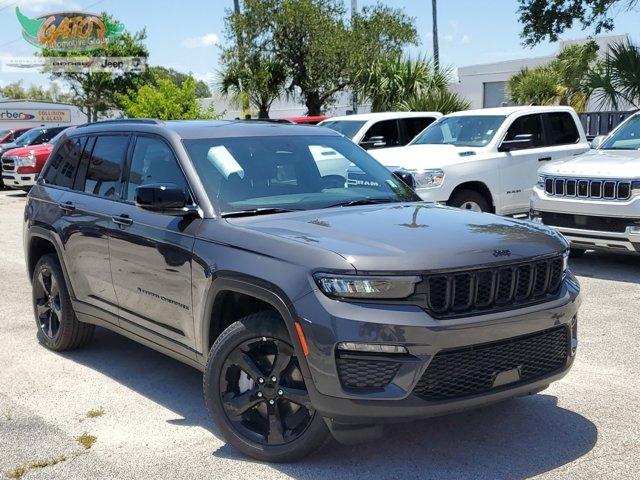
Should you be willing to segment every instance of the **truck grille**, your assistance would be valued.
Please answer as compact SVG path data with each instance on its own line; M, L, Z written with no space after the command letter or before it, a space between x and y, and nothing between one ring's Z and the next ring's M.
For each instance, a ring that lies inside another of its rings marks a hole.
M2 171L8 172L12 172L15 171L15 159L12 157L2 157Z
M460 349L439 352L434 357L412 392L422 399L430 401L447 400L491 392L504 386L494 386L497 375L515 369L519 374L519 379L507 385L512 386L536 380L552 374L564 368L570 351L569 329L564 326L525 336L514 338L498 342L467 347Z
M482 313L489 311L521 306L546 299L557 294L562 281L562 273L563 259L561 255L550 258L490 268L429 275L425 277L427 289L427 310L437 318L451 317L472 312Z
M368 358L362 355L357 356L349 354L340 353L336 359L340 381L343 387L350 389L383 389L391 382L399 370L401 363L391 359L387 360Z
M599 231L624 233L629 226L640 226L640 220L636 220L624 218L591 216L567 214L548 212L541 212L540 214L543 224L556 227Z
M552 196L574 197L581 198L612 200L627 200L631 195L632 186L631 181L621 180L585 179L574 178L544 177L544 189L546 194Z

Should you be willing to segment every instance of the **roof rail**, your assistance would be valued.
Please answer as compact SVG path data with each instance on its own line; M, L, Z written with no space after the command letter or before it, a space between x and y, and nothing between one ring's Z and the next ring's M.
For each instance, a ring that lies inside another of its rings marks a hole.
M110 124L128 123L135 124L154 124L158 125L164 122L156 119L150 119L143 118L139 119L114 119L104 120L93 122L89 122L78 126L77 128L81 128L95 125Z

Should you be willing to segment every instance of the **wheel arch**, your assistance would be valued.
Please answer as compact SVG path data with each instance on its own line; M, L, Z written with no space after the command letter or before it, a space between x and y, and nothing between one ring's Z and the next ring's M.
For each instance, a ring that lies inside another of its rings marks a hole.
M73 298L73 292L64 260L61 248L59 242L53 232L42 227L34 226L29 229L27 238L25 244L25 257L28 275L30 280L32 280L35 267L39 258L46 254L52 253L56 255L61 266L69 292Z
M462 190L471 190L476 192L483 196L487 202L490 206L493 214L496 210L495 201L490 189L487 184L481 181L475 181L469 181L458 184L452 191L447 202L451 202L451 200L455 194Z

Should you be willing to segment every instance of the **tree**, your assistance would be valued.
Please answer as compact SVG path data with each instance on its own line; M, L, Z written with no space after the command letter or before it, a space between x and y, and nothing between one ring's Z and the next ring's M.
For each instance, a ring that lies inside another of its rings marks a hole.
M62 91L60 87L57 83L51 83L48 89L46 89L40 86L32 85L26 88L23 88L22 81L17 81L9 84L4 87L0 87L0 97L2 97L16 100L21 99L67 103L71 102L71 95Z
M587 82L593 91L594 99L602 109L609 107L615 110L623 107L625 103L631 104L636 108L640 108L640 48L636 44L624 42L612 45L603 59L596 64L587 74Z
M131 72L120 74L115 74L108 72L60 72L49 74L54 79L60 79L69 85L72 95L72 100L88 117L90 121L95 121L109 110L123 107L119 101L125 93L136 87L140 78L140 74ZM148 58L148 52L144 43L147 34L143 30L132 34L126 30L112 41L101 47L84 52L64 52L46 49L41 52L42 56L51 57L87 56L94 57L141 57ZM115 23L112 17L103 12L103 18Z
M235 79L234 95L242 88L255 99L258 86L266 98L278 90L281 81L280 66L284 68L287 95L302 98L309 115L317 115L333 100L336 94L354 83L359 74L380 56L401 51L404 46L417 43L417 34L412 19L399 10L380 5L364 8L349 21L343 0L245 0L242 13L227 12L228 47L222 52L223 79L227 70L243 73L228 76ZM264 80L257 85L251 85L249 72L260 72Z
M548 64L531 69L524 69L509 80L508 88L510 97L515 103L541 105L562 104L569 105L579 111L584 111L593 90L588 81L589 73L596 63L598 47L593 41L580 45L572 45L564 49Z
M402 111L426 111L439 112L445 115L450 113L469 109L471 105L469 101L461 97L456 93L445 90L433 90L423 95L402 101L395 108Z
M143 85L136 90L132 90L126 95L122 95L119 100L126 115L133 118L155 118L163 120L184 120L208 118L216 117L212 111L202 111L196 99L196 81L191 77L187 77L179 86L167 78L160 78L156 81L156 85L152 84Z
M521 36L525 45L534 46L546 39L552 42L557 41L560 34L569 29L576 23L580 24L583 30L591 28L595 34L613 29L614 23L611 13L615 6L619 11L635 9L638 5L639 0L519 0L519 6L518 10L519 20L523 25Z
M168 68L161 66L153 66L148 68L143 76L144 81L150 81L157 86L157 80L164 78L171 80L176 86L179 86L189 77L193 78L193 74L180 72L172 68ZM203 81L194 79L196 84L195 94L196 98L207 98L211 96L211 92L208 85Z

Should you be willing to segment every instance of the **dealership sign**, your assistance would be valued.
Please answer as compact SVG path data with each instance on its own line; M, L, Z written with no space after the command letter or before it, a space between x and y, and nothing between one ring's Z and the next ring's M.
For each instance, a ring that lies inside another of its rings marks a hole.
M124 24L110 21L106 18L97 15L84 12L64 12L48 14L35 18L30 18L25 15L16 6L16 15L22 27L22 35L26 41L37 47L61 51L84 51L103 47L121 35L124 30Z
M69 109L22 109L0 108L0 121L30 122L47 123L71 123L71 113Z

